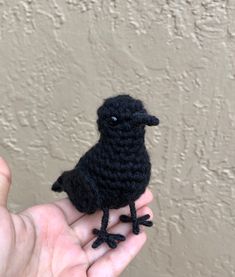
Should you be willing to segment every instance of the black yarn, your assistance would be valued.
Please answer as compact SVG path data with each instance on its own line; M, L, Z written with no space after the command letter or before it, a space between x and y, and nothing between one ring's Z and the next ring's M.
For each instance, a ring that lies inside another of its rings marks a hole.
M144 192L149 182L151 167L149 156L144 143L145 125L159 125L159 120L155 117L148 114L140 100L137 100L128 95L119 95L105 100L103 104L97 111L98 117L97 123L100 134L100 139L96 144L81 157L75 168L69 171L65 171L52 186L52 190L60 192L65 191L73 204L79 211L90 214L100 209L104 211L100 230L95 229L93 232L98 237L92 246L94 248L105 242L112 248L116 248L116 241L124 240L124 235L108 234L106 230L108 225L109 209L116 209L130 204L131 217L121 216L120 220L124 222L132 222L133 233L139 234L139 225L152 226L151 221L148 221L149 216L144 216L137 218L134 201L140 197Z
M120 217L120 221L127 223L130 222L132 223L132 230L135 235L139 234L140 230L139 224L140 225L144 225L150 227L153 225L152 221L149 221L150 215L147 214L138 218L137 217L135 205L135 202L131 202L129 203L131 216L130 217L126 215L121 215Z
M117 241L124 241L125 239L126 238L122 235L118 234L113 234L107 233L107 229L109 217L109 209L107 208L103 208L103 215L101 224L101 228L100 230L96 229L93 229L93 234L97 235L98 237L92 245L93 248L96 248L104 242L106 242L109 246L111 248L116 248L117 246Z

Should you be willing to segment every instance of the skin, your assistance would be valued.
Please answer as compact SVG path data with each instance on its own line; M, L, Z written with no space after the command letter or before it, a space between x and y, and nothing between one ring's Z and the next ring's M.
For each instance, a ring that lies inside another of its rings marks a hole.
M116 249L110 250L106 244L101 245L98 249L93 249L91 245L95 239L91 230L94 228L99 228L102 213L100 212L90 215L80 213L75 209L67 198L49 204L33 206L17 214L10 213L7 207L7 198L11 182L11 174L8 166L4 160L0 157L0 216L1 220L0 231L0 276L8 277L9 276L45 276L74 277L81 276L110 277L118 276L122 272L141 249L146 241L146 234L143 228L138 236L131 233L131 225L119 222L119 216L122 214L129 214L129 208L125 207L118 210L110 210L109 232L122 234L126 236L126 240L120 243ZM136 202L138 216L146 214L150 214L152 219L152 211L146 206L152 201L152 196L151 191L147 190Z

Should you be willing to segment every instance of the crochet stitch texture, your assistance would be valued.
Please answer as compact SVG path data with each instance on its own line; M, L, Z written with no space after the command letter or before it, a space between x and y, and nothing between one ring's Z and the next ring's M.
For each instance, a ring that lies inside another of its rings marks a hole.
M144 192L149 182L151 173L151 166L149 156L144 143L145 125L153 126L159 124L159 120L154 116L149 115L145 109L142 102L133 98L128 95L120 95L106 99L101 107L97 110L98 118L97 123L100 137L97 143L81 157L75 168L69 171L65 171L52 186L52 190L59 192L65 191L73 204L80 212L91 214L98 210L103 210L103 216L100 230L94 229L93 233L98 237L91 247L95 248L105 242L112 248L116 247L118 241L125 240L125 237L119 234L109 234L107 230L109 214L109 209L117 209L127 205L131 206L130 207L131 216L121 215L120 220L124 222L131 222L133 233L139 234L139 225L152 226L152 222L148 220L150 215L147 215L137 218L135 206L135 202Z

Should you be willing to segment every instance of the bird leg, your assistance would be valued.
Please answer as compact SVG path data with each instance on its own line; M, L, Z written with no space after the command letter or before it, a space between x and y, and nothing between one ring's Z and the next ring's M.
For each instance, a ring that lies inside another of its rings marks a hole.
M124 241L126 237L120 234L112 234L107 232L107 229L109 217L109 209L107 208L103 208L103 215L101 223L101 227L100 230L96 229L93 229L93 234L97 235L97 239L93 242L92 247L92 248L96 248L102 244L102 243L106 242L110 248L116 248L117 246L117 242L120 241Z
M129 222L132 223L132 232L137 235L140 231L140 225L142 225L150 227L153 225L152 221L148 220L150 217L149 213L143 216L137 217L135 205L135 201L131 202L129 204L131 216L123 215L120 216L120 221L127 223Z

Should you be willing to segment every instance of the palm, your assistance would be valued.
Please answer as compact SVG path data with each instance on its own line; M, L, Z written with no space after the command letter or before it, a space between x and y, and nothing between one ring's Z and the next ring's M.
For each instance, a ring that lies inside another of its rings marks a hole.
M76 233L69 225L61 209L54 205L44 205L31 208L27 211L38 233L37 238L38 249L40 249L35 257L37 257L38 263L38 276L71 276L72 271L76 272L77 276L85 276L86 270L88 266L88 261L84 252L78 241ZM34 260L32 264L36 264Z
M120 214L128 214L130 208L126 207L118 210L111 210L110 215L109 228L111 232L120 233L126 236L126 241L122 242L116 249L111 250L104 244L95 250L91 246L95 239L91 230L100 226L101 214L100 212L90 215L82 214L76 210L68 199L63 199L50 204L33 206L18 214L10 214L6 207L6 202L10 181L10 175L9 170L3 160L0 160L0 216L1 220L0 231L0 248L5 250L0 252L0 276L57 276L61 277L72 276L88 276L92 277L109 276L118 276L139 251L145 242L146 236L144 231L137 236L133 235L130 231L130 225L119 223L119 218ZM146 206L152 199L151 192L147 191L136 203L139 215L148 213L152 214L150 209Z

